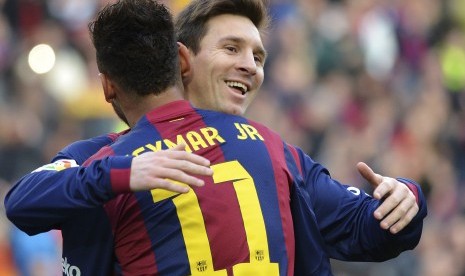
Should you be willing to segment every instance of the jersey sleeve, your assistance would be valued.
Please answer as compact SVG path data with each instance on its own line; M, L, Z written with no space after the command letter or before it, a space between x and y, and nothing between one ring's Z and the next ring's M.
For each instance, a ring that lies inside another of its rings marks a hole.
M426 201L418 184L413 181L405 179L398 180L405 184L415 193L420 210L407 227L397 234L392 234L387 230L381 229L379 221L372 215L381 202L373 198L362 190L341 183L331 178L329 171L306 155L301 150L297 148L301 176L300 181L295 182L300 201L305 201L300 208L309 208L299 213L315 217L328 257L346 261L383 261L398 256L401 252L414 248L418 243L422 234L423 220L427 214ZM305 220L309 218L296 218Z
M120 136L125 132L120 133L111 133L99 136L84 140L77 141L72 143L61 150L57 154L51 161L51 163L61 160L65 160L69 159L74 160L77 164L82 165L88 159L96 153L102 148L112 143Z
M128 183L129 179L132 156L112 156L91 162L85 167L79 165L105 145L110 143L114 140L101 137L76 142L65 148L49 163L24 176L10 189L5 198L6 214L10 221L23 231L31 235L55 229L60 229L60 225L73 217L74 212L82 212L82 209L95 207L103 204L115 196L115 187L121 187L121 183ZM122 188L117 192L123 192Z

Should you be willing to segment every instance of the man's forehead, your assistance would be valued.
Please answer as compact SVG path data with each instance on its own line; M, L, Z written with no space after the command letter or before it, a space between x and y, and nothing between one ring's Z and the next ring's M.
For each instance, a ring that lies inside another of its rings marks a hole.
M207 21L207 33L212 32L220 32L228 34L238 33L236 34L247 32L252 35L261 36L257 28L250 19L244 16L239 15L227 14L223 14L221 15L215 16L211 18Z
M244 42L248 42L260 45L262 48L263 46L261 36L259 31L249 18L243 16L237 15L226 14L213 17L207 22L207 31L204 37L208 37L209 40L222 41L227 40L240 40Z

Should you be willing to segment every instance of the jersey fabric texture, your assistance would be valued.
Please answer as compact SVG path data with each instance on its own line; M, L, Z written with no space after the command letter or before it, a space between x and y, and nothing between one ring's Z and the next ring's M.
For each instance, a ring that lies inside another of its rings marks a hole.
M20 229L32 234L56 228L63 231L63 272L70 275L70 268L79 269L81 275L110 275L114 273L128 275L331 275L329 258L358 261L380 261L395 257L403 251L414 248L420 239L426 208L424 196L415 182L399 178L416 194L420 211L406 229L395 235L381 229L373 213L380 203L359 189L342 184L332 179L327 170L297 148L286 143L274 132L259 124L241 117L192 108L187 101L178 101L153 110L141 119L132 130L98 152L81 167L74 167L58 171L42 171L29 174L10 191L5 201L8 216ZM210 159L214 172L213 177L204 177L206 186L194 188L187 194L177 194L161 190L129 193L129 178L132 156L168 148L180 142L186 143L186 149ZM81 144L67 149L61 158L74 159L79 165L95 148ZM44 183L47 178L50 185Z

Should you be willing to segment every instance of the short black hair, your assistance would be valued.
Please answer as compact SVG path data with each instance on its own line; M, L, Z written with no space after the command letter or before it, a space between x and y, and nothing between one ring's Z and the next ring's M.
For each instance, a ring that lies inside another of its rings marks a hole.
M179 71L178 52L174 30L173 18L170 12L164 5L152 0L120 0L115 3L106 5L97 15L96 19L89 24L89 28L93 44L96 50L97 65L100 72L108 76L125 91L139 95L158 94L176 83L180 77Z

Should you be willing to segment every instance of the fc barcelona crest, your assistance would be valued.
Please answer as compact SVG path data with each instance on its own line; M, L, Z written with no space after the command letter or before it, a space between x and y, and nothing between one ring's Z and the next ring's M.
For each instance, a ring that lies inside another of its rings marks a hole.
M200 261L198 261L197 264L197 269L199 272L203 272L207 270L207 262L204 260Z
M264 259L264 251L262 250L256 250L255 253L255 259L258 261L263 261Z

